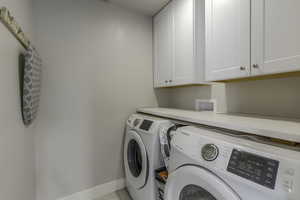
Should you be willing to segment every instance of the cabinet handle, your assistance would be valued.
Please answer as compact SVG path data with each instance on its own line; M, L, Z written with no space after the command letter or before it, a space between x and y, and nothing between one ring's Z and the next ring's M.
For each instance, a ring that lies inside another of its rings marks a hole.
M172 81L173 80L169 80L170 84Z
M259 65L257 64L253 64L253 66L251 66L255 69L258 69L259 67Z
M167 79L166 81L165 79L165 83L168 83Z
M242 66L240 68L241 71L245 71L246 69L246 67Z

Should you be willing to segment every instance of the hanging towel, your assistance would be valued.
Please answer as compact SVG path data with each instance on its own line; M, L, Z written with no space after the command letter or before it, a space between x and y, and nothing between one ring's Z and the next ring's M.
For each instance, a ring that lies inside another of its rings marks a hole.
M170 142L172 135L171 131L177 126L173 124L169 124L167 125L161 126L160 130L159 131L159 136L161 149L161 153L164 161L165 166L168 170L169 165L170 149L171 149L170 144Z
M25 125L28 126L32 123L37 116L37 114L39 106L41 86L42 61L37 51L34 47L30 46L26 52L24 56L25 61L24 70L23 82L22 103L22 110L23 120Z

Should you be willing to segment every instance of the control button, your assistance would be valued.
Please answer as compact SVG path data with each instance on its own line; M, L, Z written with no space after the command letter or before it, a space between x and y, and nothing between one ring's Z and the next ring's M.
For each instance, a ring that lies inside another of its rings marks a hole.
M267 163L269 166L276 167L276 162L270 161L267 162Z
M268 179L266 181L265 179L265 183L264 181L265 185L270 186L268 185L272 185L272 180Z
M267 168L268 171L273 173L274 172L274 168L270 167Z
M261 176L262 172L262 170L260 169L255 169L255 174L259 176Z
M234 166L238 164L234 161L230 161L230 165L234 165Z
M258 162L257 162L254 164L258 167L263 167L263 164Z
M261 177L257 177L259 176L255 177L256 182L257 181L261 181Z
M243 169L247 169L247 167L246 163L241 162L240 164L239 162L239 165L240 169L245 170Z
M272 180L273 176L271 173L267 173L266 176L267 178L271 178Z
M251 177L251 175L250 174L246 172L245 174L247 177Z

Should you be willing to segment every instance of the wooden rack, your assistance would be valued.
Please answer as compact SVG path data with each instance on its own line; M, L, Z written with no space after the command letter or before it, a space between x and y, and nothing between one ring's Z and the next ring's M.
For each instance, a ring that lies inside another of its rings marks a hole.
M0 20L5 26L21 44L25 49L28 49L30 46L30 42L23 31L9 11L6 7L2 7L0 10Z

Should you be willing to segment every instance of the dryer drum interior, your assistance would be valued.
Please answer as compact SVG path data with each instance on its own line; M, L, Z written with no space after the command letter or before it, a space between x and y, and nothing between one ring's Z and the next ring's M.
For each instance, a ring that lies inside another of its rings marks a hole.
M134 177L138 177L141 174L142 170L142 164L143 160L140 146L139 145L136 141L132 139L129 143L128 146L127 153L128 161L128 165L131 172Z
M198 186L194 185L186 185L182 190L180 194L179 200L217 200L216 198L207 191L204 189Z

